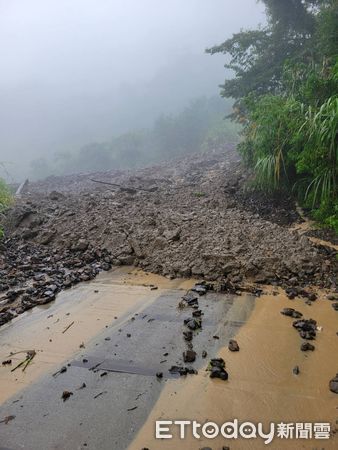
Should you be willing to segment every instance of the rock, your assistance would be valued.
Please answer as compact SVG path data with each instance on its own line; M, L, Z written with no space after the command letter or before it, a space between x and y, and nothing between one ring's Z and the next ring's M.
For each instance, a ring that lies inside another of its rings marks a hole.
M333 301L338 300L338 295L334 294L329 294L328 296L327 294L327 299L331 301Z
M197 374L197 372L195 369L187 367L179 366L171 366L171 367L169 370L170 373L175 374L179 374L180 376L184 376L188 374Z
M12 363L12 361L13 360L10 359L2 361L2 365L4 366L13 364Z
M11 312L7 311L7 312L0 313L0 326L6 323L11 320L15 317Z
M180 239L180 235L181 231L179 228L175 228L177 229L165 231L163 234L164 237L169 241L177 241Z
M329 388L331 392L338 394L338 372L334 378L330 380L329 384Z
M293 373L296 375L298 375L300 372L299 366L295 366L293 369Z
M133 265L133 264L135 260L135 256L131 255L127 256L122 257L121 255L119 258L118 257L120 263L123 265Z
M202 358L206 358L207 356L207 351L203 350L202 353Z
M73 251L83 251L87 250L88 246L89 246L89 242L84 239L79 239L78 241L72 248Z
M45 231L40 235L39 239L39 243L43 245L47 245L52 242L52 241L55 237L56 233L56 230L48 230L50 231Z
M16 299L18 297L23 293L23 290L8 290L6 294L6 298L7 298L12 301Z
M209 366L208 370L212 373L210 373L210 378L219 378L225 381L228 379L228 374L226 370L225 369L225 363L223 359L221 358L215 358L210 360Z
M157 372L156 375L157 378L162 379L163 377L163 373L161 372Z
M232 352L238 352L239 350L240 349L238 344L236 340L230 340L228 346L229 350Z
M194 319L186 319L184 320L184 324L191 330L195 330L201 328L201 319L196 319L192 318Z
M22 233L22 237L24 240L28 240L33 239L38 236L39 233L38 230L34 230L28 229Z
M221 358L215 358L211 359L209 364L213 367L216 367L225 368L225 361Z
M189 342L190 341L193 339L193 335L192 331L184 331L183 334L185 340Z
M337 303L333 303L332 306L335 311L338 311L338 301Z
M191 363L195 361L196 359L196 352L192 350L188 350L184 352L183 353L183 359L185 363Z
M227 371L218 367L212 367L211 369L210 378L217 378L221 379L225 381L228 380L228 375Z
M298 292L296 288L287 288L285 291L288 298L292 300L293 299L298 296Z
M62 395L61 397L63 401L65 401L70 398L71 395L72 397L73 393L69 391L63 391Z
M306 351L314 351L315 349L314 345L313 345L308 342L304 342L306 343L302 343L301 347L301 351L305 352Z
M303 339L312 340L316 337L317 322L315 320L311 319L308 320L302 319L294 321L292 326L298 330L300 335Z
M63 194L57 191L53 191L49 194L49 198L53 201L59 201L64 199L66 197Z
M192 288L192 292L193 291L197 293L201 296L206 294L208 289L207 288L205 285L199 284L197 284Z
M281 312L283 315L295 318L299 318L303 316L303 314L297 311L292 308L284 308Z
M195 294L190 291L185 295L182 298L183 301L187 303L187 305L192 307L197 305L198 307L198 299Z

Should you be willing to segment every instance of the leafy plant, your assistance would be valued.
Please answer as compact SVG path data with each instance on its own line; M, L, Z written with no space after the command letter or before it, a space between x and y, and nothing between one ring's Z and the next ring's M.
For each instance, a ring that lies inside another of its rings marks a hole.
M12 200L12 195L9 189L4 181L0 177L0 214L11 204ZM2 239L4 235L3 227L2 227L0 222L0 239Z
M338 35L337 27L338 9L336 0L262 0L266 7L267 25L264 29L244 31L238 33L220 45L208 50L211 54L220 52L229 55L230 59L226 66L235 72L235 79L225 81L220 95L235 98L233 118L244 125L243 140L238 146L244 160L254 171L256 188L281 194L286 190L292 192L303 205L311 209L313 217L337 230L338 138Z
M5 180L0 179L0 212L4 211L10 204L12 201L12 195L8 187L4 181Z

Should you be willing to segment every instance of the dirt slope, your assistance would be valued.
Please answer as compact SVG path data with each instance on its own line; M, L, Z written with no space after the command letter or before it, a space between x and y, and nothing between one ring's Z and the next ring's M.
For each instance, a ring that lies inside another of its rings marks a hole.
M172 277L192 276L221 281L225 289L241 289L241 283L248 281L270 283L289 287L295 296L310 283L335 290L337 270L336 250L323 246L316 246L306 237L291 229L290 224L300 219L289 199L283 199L276 202L245 192L247 176L234 149L230 147L225 154L197 155L137 171L117 171L62 177L53 177L37 183L30 184L28 190L8 213L5 222L7 238L2 245L0 264L2 321L6 322L12 312L20 312L39 302L45 303L52 300L57 292L78 282L91 279L101 270L107 270L113 265L133 264L148 271ZM121 187L98 183L91 180L117 184Z

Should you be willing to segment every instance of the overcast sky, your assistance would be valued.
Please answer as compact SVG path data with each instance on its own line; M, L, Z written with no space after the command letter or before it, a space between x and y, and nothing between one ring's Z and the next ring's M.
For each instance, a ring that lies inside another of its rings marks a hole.
M107 139L110 131L108 126L96 129L95 119L91 130L86 126L86 134L79 140L81 117L85 116L83 109L88 110L89 116L84 119L86 124L90 121L91 101L97 117L98 113L104 122L116 98L116 105L121 103L121 89L129 85L134 89L147 87L147 92L151 95L149 88L153 80L170 71L178 71L181 63L183 72L188 70L183 61L198 57L206 73L210 70L210 82L208 87L203 75L203 83L196 83L201 95L217 91L217 83L222 83L224 58L202 54L205 48L221 42L242 28L251 28L264 21L262 6L254 0L0 0L0 56L1 60L0 81L0 161L10 158L14 160L35 156L43 152L56 151L67 144L76 145L91 139ZM65 127L68 131L62 137L62 121L67 108L69 116ZM181 90L180 76L176 73L174 78L179 98ZM77 132L75 142L68 134L73 125ZM182 84L187 82L182 72ZM39 122L45 129L39 131ZM189 96L196 94L192 89ZM164 103L163 112L167 111Z

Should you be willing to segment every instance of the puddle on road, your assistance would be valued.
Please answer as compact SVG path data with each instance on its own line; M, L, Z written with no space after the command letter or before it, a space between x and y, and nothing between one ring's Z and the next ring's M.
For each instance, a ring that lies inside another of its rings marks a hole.
M122 267L112 271L102 273L94 280L88 283L82 283L71 289L60 293L54 302L44 306L36 307L22 315L0 328L0 362L12 358L12 366L0 366L0 404L45 373L50 371L54 372L56 367L75 353L80 351L79 344L85 344L108 326L112 326L115 322L121 325L121 320L117 320L141 310L152 302L168 289L188 289L194 284L194 280L172 280L156 275L148 274L136 269L127 267ZM24 352L10 357L11 352L25 351L33 349L38 353L24 373L20 368L13 372L10 370L26 357ZM156 286L158 290L151 290L150 285Z
M330 392L328 386L329 381L338 371L337 361L338 347L338 314L332 309L331 302L322 297L311 306L305 304L303 300L289 300L282 294L277 296L265 295L258 299L255 307L248 321L239 331L236 338L240 346L239 353L232 353L224 348L219 355L225 359L230 381L211 380L206 372L202 368L197 376L167 382L155 407L128 450L137 450L144 448L161 448L161 450L196 450L205 446L217 450L224 445L230 446L231 450L257 450L266 447L261 439L251 440L226 441L222 439L198 441L190 436L182 442L178 439L155 441L155 420L196 420L202 423L212 421L221 424L236 417L240 421L262 422L266 424L273 422L330 422L334 431L338 414L338 396ZM303 313L305 318L314 318L323 329L317 333L314 352L300 352L300 346L302 341L298 333L292 326L293 319L279 314L284 307L292 307ZM273 449L338 449L337 434L328 441L318 440L286 440L276 439L267 447ZM300 375L293 375L293 369L297 364L300 369Z

